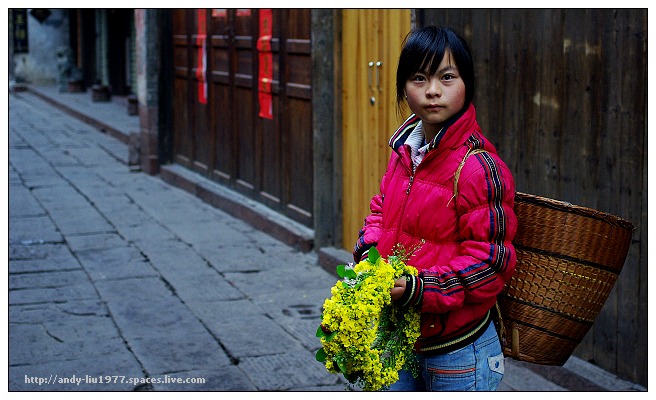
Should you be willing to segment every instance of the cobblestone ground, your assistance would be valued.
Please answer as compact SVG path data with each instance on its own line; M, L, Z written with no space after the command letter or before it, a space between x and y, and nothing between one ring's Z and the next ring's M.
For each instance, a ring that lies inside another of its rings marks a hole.
M58 111L27 92L9 95L9 391L108 390L218 390L222 391L279 390L343 390L342 383L313 358L319 343L314 335L322 303L336 279L318 266L316 256L299 252L156 177L130 171L125 164L126 145Z

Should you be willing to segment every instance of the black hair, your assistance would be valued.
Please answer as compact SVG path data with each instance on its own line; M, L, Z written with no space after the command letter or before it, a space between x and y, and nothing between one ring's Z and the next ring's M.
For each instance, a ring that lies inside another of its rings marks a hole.
M414 74L420 71L427 71L431 75L435 73L447 50L450 50L466 89L465 98L463 109L467 109L473 98L475 88L473 58L465 40L451 28L430 25L413 29L405 38L398 64L396 80L397 102L399 106L403 103L405 96L405 86L408 79Z

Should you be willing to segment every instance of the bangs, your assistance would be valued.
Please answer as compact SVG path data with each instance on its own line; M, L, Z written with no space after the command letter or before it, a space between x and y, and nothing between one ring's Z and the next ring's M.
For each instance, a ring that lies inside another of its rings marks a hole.
M441 35L430 35L429 32L423 32L417 35L408 43L408 51L407 56L410 75L419 72L426 72L431 75L435 73L444 56L447 51L447 42L445 37Z
M439 50L432 54L427 54L418 69L412 71L413 74L418 72L425 73L429 75L435 74L445 56L447 57L447 66L453 67L458 69L457 64L454 59L452 51L447 47L446 47L440 51Z

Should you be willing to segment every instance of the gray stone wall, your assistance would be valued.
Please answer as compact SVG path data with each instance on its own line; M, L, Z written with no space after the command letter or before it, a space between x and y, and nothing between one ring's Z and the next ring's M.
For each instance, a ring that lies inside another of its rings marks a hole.
M35 84L44 84L58 82L59 74L57 66L57 50L68 45L69 31L68 11L60 9L49 9L51 14L41 23L28 12L28 39L29 53L13 55L13 73L16 79Z

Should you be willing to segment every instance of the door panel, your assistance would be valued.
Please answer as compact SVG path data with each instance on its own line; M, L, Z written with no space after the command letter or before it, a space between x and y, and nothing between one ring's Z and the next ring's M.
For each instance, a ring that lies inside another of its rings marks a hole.
M184 11L175 10L171 13L173 21L173 36L172 40L173 48L173 91L174 95L172 99L174 112L173 125L173 133L174 161L190 168L193 157L192 144L192 139L189 112L191 108L189 106L189 95L188 91L190 76L189 58L191 55L189 44L188 32L190 31L189 24L190 19L188 13Z
M209 77L209 100L212 105L213 123L215 140L214 155L214 163L211 178L222 183L229 183L234 180L235 162L234 157L228 157L224 155L236 152L235 135L231 134L234 123L232 109L221 105L234 104L234 80L231 80L232 68L232 60L230 54L231 37L229 33L229 26L227 14L223 16L212 16L208 31L210 35L210 52L208 58L212 67Z

